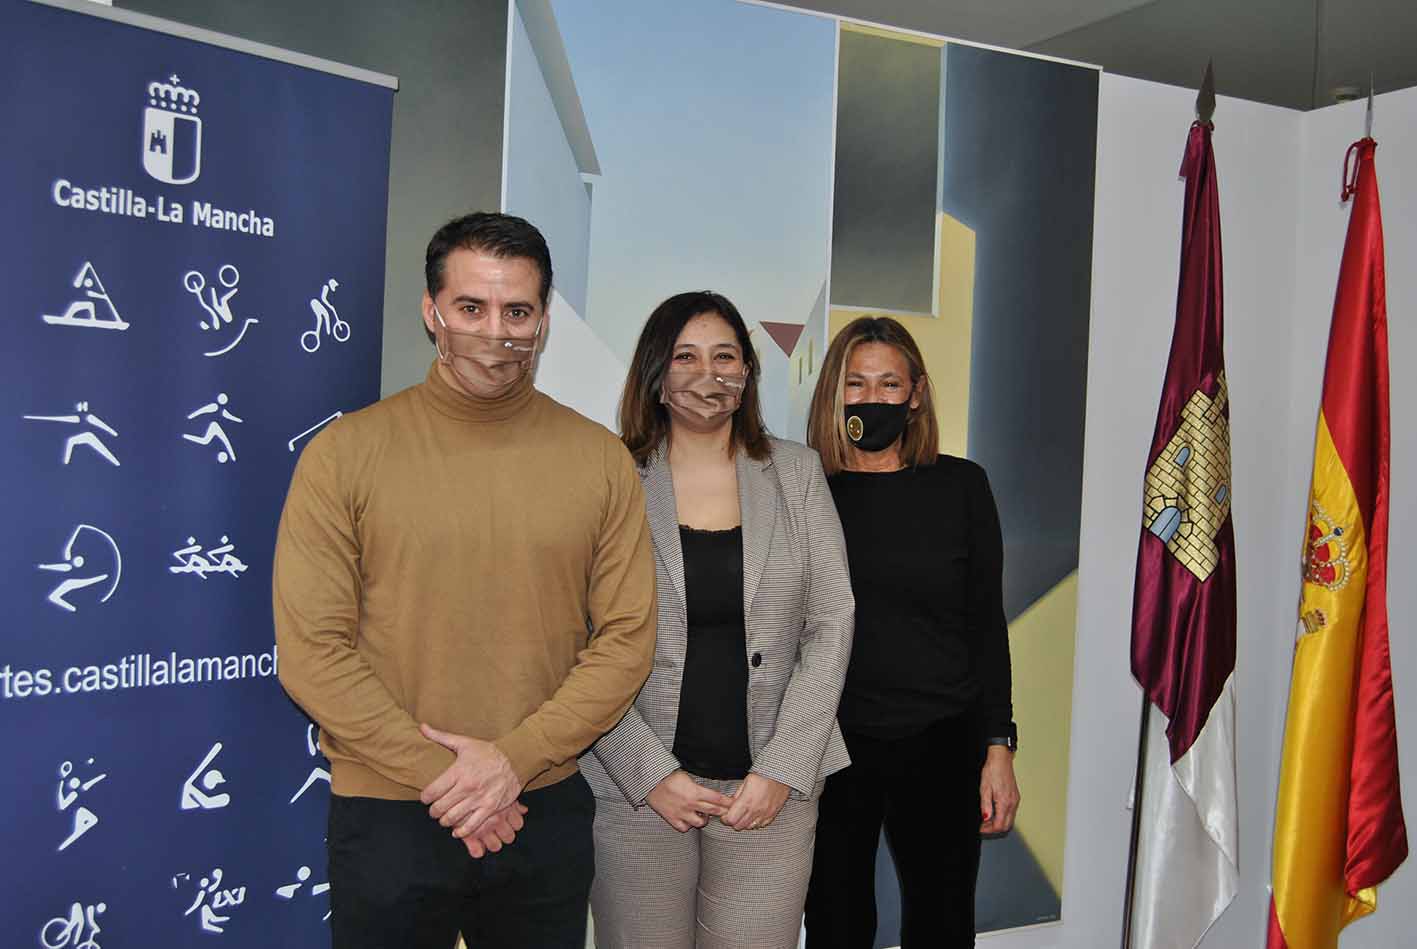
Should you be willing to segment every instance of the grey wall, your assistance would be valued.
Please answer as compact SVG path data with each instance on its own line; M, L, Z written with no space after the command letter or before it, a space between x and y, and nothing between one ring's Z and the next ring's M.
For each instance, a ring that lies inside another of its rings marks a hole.
M424 248L433 231L448 218L472 209L498 209L500 199L507 0L421 0L415 5L365 0L116 0L116 6L396 76L401 83L394 104L385 283L382 392L386 395L422 380L432 355L418 316Z

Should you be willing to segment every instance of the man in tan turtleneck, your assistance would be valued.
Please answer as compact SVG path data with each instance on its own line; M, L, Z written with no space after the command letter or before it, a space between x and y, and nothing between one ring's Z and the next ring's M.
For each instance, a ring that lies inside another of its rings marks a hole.
M575 757L621 718L648 674L654 654L655 600L651 546L639 480L628 452L611 433L537 391L531 381L543 334L552 273L546 242L532 224L503 214L472 214L444 225L427 246L423 320L438 353L425 382L336 421L309 443L296 468L281 521L275 558L274 604L281 682L318 724L332 773L328 844L334 948L448 949L460 932L471 947L582 947L593 861L591 834L594 804Z

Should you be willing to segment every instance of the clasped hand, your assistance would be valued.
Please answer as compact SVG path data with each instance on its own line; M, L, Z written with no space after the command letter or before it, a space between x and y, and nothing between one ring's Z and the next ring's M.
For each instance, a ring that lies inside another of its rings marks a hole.
M523 827L527 808L516 800L523 787L505 754L493 743L470 737L440 731L425 724L420 727L423 736L455 753L455 761L421 792L420 800L429 807L430 816L464 842L471 856L479 858L512 842Z
M710 817L718 817L722 823L737 831L756 829L769 825L776 817L788 797L787 785L751 772L731 797L698 784L686 771L677 770L662 780L649 794L646 801L671 827L682 833L692 828L703 828Z

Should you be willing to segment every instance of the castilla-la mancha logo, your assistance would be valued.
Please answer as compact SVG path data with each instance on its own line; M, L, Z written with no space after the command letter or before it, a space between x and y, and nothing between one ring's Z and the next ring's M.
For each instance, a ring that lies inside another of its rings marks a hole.
M186 184L198 179L201 167L202 121L197 115L201 97L195 90L181 86L179 78L175 73L165 82L153 81L147 85L147 106L144 111L143 148L143 167L150 176L167 184Z

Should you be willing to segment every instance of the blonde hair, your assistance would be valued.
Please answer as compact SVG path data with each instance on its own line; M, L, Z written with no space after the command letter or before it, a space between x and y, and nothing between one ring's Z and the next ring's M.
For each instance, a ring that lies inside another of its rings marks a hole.
M935 464L939 451L939 429L934 407L931 387L918 385L926 376L923 356L916 342L902 324L888 317L861 317L851 322L837 334L826 353L809 410L806 442L819 453L826 474L832 475L846 468L850 454L844 419L844 386L851 353L859 344L877 342L889 344L904 356L909 366L912 386L919 396L919 405L909 411L901 445L901 461L911 467Z

